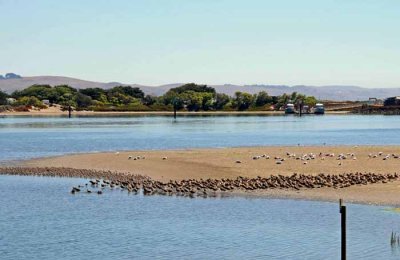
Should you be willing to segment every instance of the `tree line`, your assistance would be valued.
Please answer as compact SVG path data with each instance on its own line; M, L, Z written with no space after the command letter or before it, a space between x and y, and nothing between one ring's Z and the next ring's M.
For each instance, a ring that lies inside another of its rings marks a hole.
M315 97L302 95L295 92L278 96L271 96L264 91L254 94L238 91L232 96L222 93L217 93L215 89L206 85L201 85L191 83L168 90L163 96L146 95L139 87L123 86L117 86L109 89L93 88L77 89L67 85L59 85L53 87L49 85L33 85L22 90L18 90L9 95L7 93L0 91L0 105L11 105L17 107L35 107L42 108L46 107L42 100L47 100L50 105L55 104L61 105L65 109L70 106L77 110L112 111L170 111L174 109L190 111L241 111L252 110L256 111L265 110L278 110L289 102L295 103L301 100L305 105L314 106L317 101ZM12 105L8 98L13 98L15 101Z

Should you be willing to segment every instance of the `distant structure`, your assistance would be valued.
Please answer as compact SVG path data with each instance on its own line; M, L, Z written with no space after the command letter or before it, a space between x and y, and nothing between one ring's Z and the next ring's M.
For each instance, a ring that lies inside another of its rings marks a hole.
M368 101L363 102L364 104L371 105L383 105L383 101L384 100L380 99L374 97L370 97L368 100Z
M325 114L325 108L323 104L321 103L317 103L314 108L314 114L318 114L321 115Z
M394 96L396 97L391 97L387 98L384 102L384 106L400 106L400 96Z
M8 105L12 105L16 103L16 99L14 98L8 98L7 97L6 102Z
M14 73L9 73L5 74L5 76L1 75L0 76L0 80L13 79L18 79L23 78L19 75Z
M295 113L295 109L294 105L290 100L288 104L286 104L285 109L285 114L293 114Z

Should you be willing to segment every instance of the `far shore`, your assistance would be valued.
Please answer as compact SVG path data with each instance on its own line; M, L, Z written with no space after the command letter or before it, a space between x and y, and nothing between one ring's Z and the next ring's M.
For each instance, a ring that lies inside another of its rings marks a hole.
M173 116L174 112L172 111L73 111L71 116L85 116L108 115L169 115ZM282 111L200 111L196 112L182 111L178 111L176 115L228 115L257 114L280 115L285 113ZM50 111L46 109L40 110L34 110L27 112L1 112L0 116L68 116L68 111L58 111L54 110Z
M163 115L167 116L168 115L173 116L174 112L172 111L109 111L105 112L97 111L73 111L71 116L93 116L102 115L106 116L121 115ZM285 115L284 111L200 111L196 112L182 111L178 111L177 116L206 115L266 115ZM68 111L55 111L44 109L40 110L34 110L27 112L18 112L12 111L4 112L0 112L0 117L15 116L68 116ZM325 114L350 114L350 111L326 111Z
M102 115L106 116L121 115L139 115L137 116L146 115L159 115L166 116L168 115L173 116L174 112L172 111L73 111L71 116L93 116ZM195 112L185 111L177 111L177 116L206 115L269 115L285 115L284 111L199 111ZM32 109L29 111L24 112L10 111L0 112L0 117L13 116L68 116L68 111L62 111L60 106L56 105L43 109ZM331 111L327 110L325 114L346 114L351 113L348 111Z
M135 174L147 176L156 181L167 182L171 180L178 181L192 179L235 179L240 176L251 178L276 176L278 175L289 176L293 174L317 175L321 173L328 175L339 175L345 173L356 173L393 174L399 172L400 160L400 146L311 146L307 147L297 146L288 146L286 147L252 147L209 149L198 149L155 151L129 151L67 155L63 156L37 159L19 162L15 166L26 167L89 169L87 170L122 172L126 174ZM341 198L348 202L400 206L400 179L392 182L363 185L356 185L344 188L330 188L326 187L310 189L277 189L249 191L236 191L232 194L244 194L252 196L263 196L279 198L306 199L328 201L336 201ZM315 159L306 160L296 159L305 155L313 154ZM339 154L343 154L347 159L337 160ZM278 164L276 156L285 160Z

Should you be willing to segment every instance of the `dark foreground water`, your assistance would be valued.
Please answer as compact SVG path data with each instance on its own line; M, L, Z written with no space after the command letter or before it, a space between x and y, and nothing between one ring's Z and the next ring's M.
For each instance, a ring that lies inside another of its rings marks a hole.
M108 151L142 149L170 149L204 147L259 146L266 145L332 145L371 144L375 145L400 144L400 117L392 116L329 115L323 116L304 116L300 118L296 116L192 116L180 117L175 121L169 116L131 116L109 117L75 117L71 119L63 117L10 117L0 118L0 161L30 158L81 152Z
M72 185L82 184L83 180L77 179L9 176L0 176L0 259L254 259L340 259L340 233L338 205L333 203L237 197L225 198L189 198L131 195L118 190L106 191L103 195L91 194L70 195L69 191ZM400 214L388 211L381 207L348 204L348 259L396 259L400 257L399 250L390 248L390 231L400 231Z

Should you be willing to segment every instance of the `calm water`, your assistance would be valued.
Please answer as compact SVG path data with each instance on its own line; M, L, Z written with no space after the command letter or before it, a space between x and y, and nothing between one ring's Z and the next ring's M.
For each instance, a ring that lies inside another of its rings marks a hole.
M340 234L338 205L333 203L236 197L197 199L155 196L150 197L129 195L120 191L106 191L104 195L88 194L70 195L71 186L84 183L81 179L0 176L0 259L339 259ZM261 145L362 144L400 144L400 118L393 116L312 116L300 118L291 116L191 117L181 117L175 122L169 117L144 116L140 117L79 117L70 119L59 117L12 117L0 118L0 162L69 153L138 149L170 149L196 147L223 147ZM400 214L385 210L381 207L348 204L348 259L400 259L400 250L390 248L390 236L392 230L400 233Z
M106 191L103 195L91 194L70 195L69 191L72 185L82 184L84 180L74 179L30 177L0 176L0 259L7 259L339 259L340 249L340 216L337 203L328 203L239 197L197 199L171 197L130 195L120 191ZM392 229L400 232L400 214L387 211L382 207L376 207L348 204L348 259L398 259L400 255L398 250L392 250L389 242Z
M29 158L69 153L84 152L141 149L170 149L194 147L221 147L267 145L295 145L299 143L303 145L366 144L400 144L400 117L392 116L326 116L305 116L301 118L292 116L195 116L179 117L175 123L171 117L162 116L118 117L77 117L70 119L63 117L12 117L0 118L0 161Z

